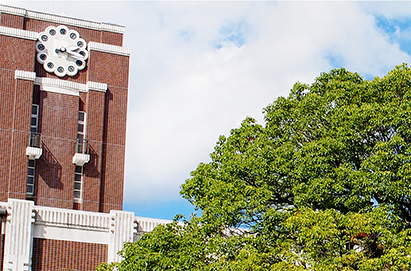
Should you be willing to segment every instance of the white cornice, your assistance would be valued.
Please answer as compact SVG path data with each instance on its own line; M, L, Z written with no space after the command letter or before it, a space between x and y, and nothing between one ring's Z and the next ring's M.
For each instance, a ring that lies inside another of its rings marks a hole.
M113 54L121 55L126 56L130 56L130 52L131 53L129 48L118 46L106 44L94 42L89 42L88 45L88 49L91 50L108 53Z
M1 5L0 8L1 13L6 13L21 16L26 16L27 11L25 9L11 6L3 5Z
M107 84L103 83L101 83L89 81L88 83L87 81L87 90L91 90L103 92L106 92L107 88Z
M32 40L37 40L38 33L36 32L35 32L24 30L19 29L0 26L0 35L4 35L14 37Z
M41 77L37 77L35 72L24 71L20 70L15 70L15 79L34 81L34 85L40 85L43 90L48 91L57 92L66 94L78 96L80 92L87 92L90 90L104 92L106 92L108 85L104 83L89 81L85 84L76 83L76 82L69 81L53 78Z
M35 85L39 85L42 90L52 92L71 95L78 96L80 92L87 92L91 90L95 91L106 92L107 88L107 84L105 83L94 82L90 81L85 84L78 83L70 81L53 78L41 77L36 77L36 74L33 72L19 70L15 70L15 79L25 80L29 81L33 81Z
M0 5L0 12L10 14L21 16L25 16L27 18L35 19L55 23L81 27L91 29L102 31L106 31L123 34L125 30L125 27L119 25L107 23L103 23L73 18L51 14L33 11L28 10L21 8L4 5Z
M93 230L98 231L108 231L110 226L110 215L106 213L79 211L67 209L49 207L39 206L35 206L36 218L36 225L40 224L57 227L61 227Z
M16 70L15 73L15 79L18 79L30 81L35 81L36 77L36 73L34 72L30 72L26 71Z

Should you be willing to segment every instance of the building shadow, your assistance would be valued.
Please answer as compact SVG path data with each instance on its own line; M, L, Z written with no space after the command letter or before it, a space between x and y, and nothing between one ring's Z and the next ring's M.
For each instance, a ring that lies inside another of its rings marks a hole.
M90 159L89 161L85 166L84 174L88 177L100 178L101 174L99 170L98 164L99 160L99 156L91 144L89 144L89 151Z
M105 95L104 121L103 132L103 136L102 157L101 174L100 195L100 203L99 212L104 212L105 210L105 201L106 177L106 169L105 171L107 160L107 153L106 155L107 150L107 146L106 144L107 140L108 120L110 108L110 104L113 100L113 94L110 90L109 88L108 88Z
M50 188L59 189L63 189L63 184L61 180L62 176L62 167L61 165L45 143L42 141L42 146L43 152L41 157L39 161L41 164L39 169L39 174L44 181Z

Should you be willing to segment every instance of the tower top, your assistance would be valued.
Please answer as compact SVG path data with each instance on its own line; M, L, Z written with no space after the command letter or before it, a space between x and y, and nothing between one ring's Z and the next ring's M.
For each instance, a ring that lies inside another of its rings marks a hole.
M26 18L39 20L54 23L74 26L96 30L108 31L115 33L123 34L126 28L123 26L111 23L99 22L92 21L81 19L74 18L58 15L40 12L28 10L23 8L16 7L5 5L0 5L0 13L10 14L24 17Z

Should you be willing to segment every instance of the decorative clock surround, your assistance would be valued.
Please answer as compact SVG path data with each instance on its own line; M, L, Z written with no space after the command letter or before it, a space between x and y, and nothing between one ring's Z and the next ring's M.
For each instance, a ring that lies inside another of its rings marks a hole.
M38 63L43 64L44 69L48 72L53 73L60 77L64 77L65 75L72 76L76 75L79 70L83 70L86 66L86 60L88 59L89 53L87 49L87 44L85 40L81 38L79 33L74 30L70 30L64 25L57 26L59 27L50 26L45 29L45 31L38 34L38 42L36 43L37 59Z

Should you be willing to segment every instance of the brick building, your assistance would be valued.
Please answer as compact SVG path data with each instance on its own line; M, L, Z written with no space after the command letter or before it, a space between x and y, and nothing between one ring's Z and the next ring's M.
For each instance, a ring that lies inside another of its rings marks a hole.
M149 231L156 225L165 221L134 217L134 213L122 211L123 196L128 77L130 51L122 46L124 26L94 22L43 13L2 5L0 9L0 153L0 213L2 217L0 246L1 270L93 270L101 262L119 261L117 252L125 241L132 241L142 231Z

